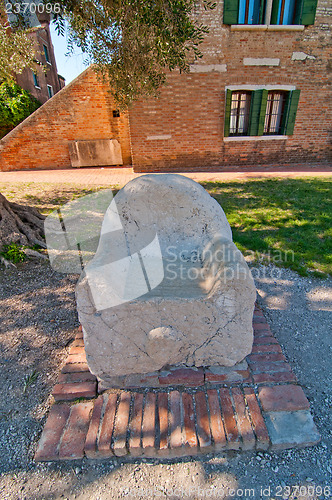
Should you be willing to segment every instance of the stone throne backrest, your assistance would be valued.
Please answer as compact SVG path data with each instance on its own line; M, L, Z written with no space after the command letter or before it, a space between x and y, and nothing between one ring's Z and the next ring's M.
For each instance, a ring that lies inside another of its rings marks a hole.
M83 326L87 360L91 370L104 382L115 376L150 372L161 369L167 365L205 366L216 365L233 366L252 350L252 318L255 299L255 287L249 270L241 254L233 244L231 230L222 208L199 184L183 176L172 174L154 174L140 177L130 182L118 192L106 213L96 254L85 270L77 287L77 301L80 320ZM123 296L123 301L114 299L117 293ZM144 286L143 274L149 288L144 290ZM168 272L171 264L173 272Z

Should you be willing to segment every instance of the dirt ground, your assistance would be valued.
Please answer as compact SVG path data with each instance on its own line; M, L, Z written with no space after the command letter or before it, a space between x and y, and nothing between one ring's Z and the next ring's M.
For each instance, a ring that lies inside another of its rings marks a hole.
M331 338L332 280L305 279L290 271L261 266L253 268L261 304L272 329L280 343L311 404L315 422L322 437L321 444L311 448L269 453L253 452L231 452L177 460L132 459L57 463L35 463L33 457L50 405L50 395L78 323L75 307L74 292L77 275L60 275L53 271L47 262L29 262L18 265L17 269L0 269L0 366L1 401L0 406L0 499L64 499L97 500L124 498L166 498L170 499L233 498L329 498L332 488L331 365ZM37 374L36 381L30 376Z

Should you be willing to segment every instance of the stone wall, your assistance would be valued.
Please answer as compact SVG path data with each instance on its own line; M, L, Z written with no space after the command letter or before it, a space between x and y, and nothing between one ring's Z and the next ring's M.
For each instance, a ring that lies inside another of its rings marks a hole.
M69 154L69 141L78 140L117 139L121 145L123 161L125 166L131 164L130 136L129 135L128 116L122 112L119 117L113 117L113 113L116 109L107 86L98 81L92 69L88 68L72 82L65 87L0 141L0 170L5 171L10 170L64 168L71 166Z
M292 31L285 29L275 31L247 29L235 31L233 27L223 24L223 1L218 1L216 10L207 12L197 3L196 11L200 21L210 26L210 32L205 39L203 47L203 57L197 64L192 66L190 74L171 73L168 77L168 85L162 89L158 100L138 101L130 111L130 123L134 171L148 171L209 168L230 165L242 165L308 163L327 162L329 158L328 131L331 127L331 114L328 102L328 80L331 69L329 38L330 34L328 23L332 17L327 0L319 0L314 26L307 26L301 31ZM245 137L224 138L225 87L238 85L290 86L301 90L293 135L274 138L270 136L257 138Z

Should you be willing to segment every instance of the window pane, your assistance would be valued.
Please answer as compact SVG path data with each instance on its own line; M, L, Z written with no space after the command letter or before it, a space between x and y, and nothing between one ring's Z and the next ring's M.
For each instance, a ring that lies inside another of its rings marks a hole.
M240 0L239 5L239 14L238 23L240 24L244 24L245 22L245 18L246 4L246 0Z
M288 25L293 24L294 15L295 5L295 0L285 0L284 14L282 22L283 25Z
M293 24L295 8L295 4L296 0L279 0L278 13L277 20L277 24L282 25L289 25Z
M286 92L279 92L271 91L268 95L267 105L265 118L264 129L264 134L279 134L280 132L284 107L285 98Z
M46 45L43 45L45 57L47 62L50 62L49 58L48 49Z
M37 74L33 72L33 76L34 84L37 88L39 85Z
M231 107L230 124L230 135L247 135L248 131L251 93L249 92L233 92L232 95Z
M239 11L238 24L259 24L259 20L260 4L261 4L260 0L239 0Z
M266 112L265 118L264 129L264 133L267 133L269 124L269 119L271 111L271 103L270 96L268 96Z

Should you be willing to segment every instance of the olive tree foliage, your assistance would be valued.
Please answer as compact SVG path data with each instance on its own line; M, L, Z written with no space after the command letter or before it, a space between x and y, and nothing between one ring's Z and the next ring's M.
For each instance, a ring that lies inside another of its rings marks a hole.
M59 33L63 32L65 20L70 24L69 50L76 45L86 54L89 63L93 63L99 74L109 81L115 99L121 107L126 107L133 101L142 96L153 96L158 94L158 90L166 81L166 70L178 69L183 72L189 72L189 63L201 57L199 46L208 30L206 26L199 23L192 15L195 0L60 0L61 14L55 16L55 22ZM205 9L213 9L215 5L207 0L202 0ZM55 4L58 0L51 0Z
M35 54L34 50L33 41L29 38L27 33L21 30L13 31L10 27L8 22L0 23L0 83L5 82L10 82L14 81L14 74L20 74L27 67L32 69L36 68Z

